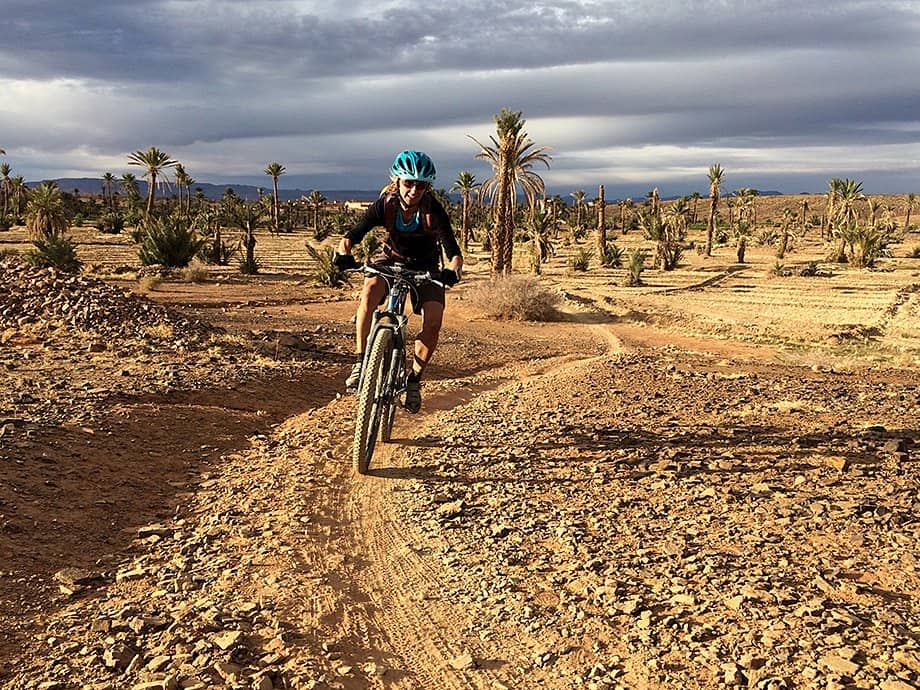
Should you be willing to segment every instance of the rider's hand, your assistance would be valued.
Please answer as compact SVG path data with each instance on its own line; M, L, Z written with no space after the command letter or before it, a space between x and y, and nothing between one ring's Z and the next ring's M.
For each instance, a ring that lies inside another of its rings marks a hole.
M459 272L448 268L445 268L441 270L439 281L448 287L452 287L458 283L460 279Z
M357 268L360 266L352 254L344 254L336 252L333 259L334 266L343 271Z

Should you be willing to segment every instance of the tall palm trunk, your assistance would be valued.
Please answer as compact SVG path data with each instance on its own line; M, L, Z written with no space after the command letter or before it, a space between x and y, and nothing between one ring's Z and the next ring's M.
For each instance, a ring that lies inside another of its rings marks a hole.
M598 218L596 239L598 259L603 262L606 251L606 206L604 185L599 185L598 198Z

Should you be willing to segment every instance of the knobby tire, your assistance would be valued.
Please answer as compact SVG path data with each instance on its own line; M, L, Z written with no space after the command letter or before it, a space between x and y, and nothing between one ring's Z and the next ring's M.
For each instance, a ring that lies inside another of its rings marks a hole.
M403 350L394 348L386 386L387 398L386 403L382 412L382 419L380 431L380 440L385 443L389 443L391 440L394 421L397 404L396 393L400 386L400 380L403 368L400 364L400 359L404 360L405 356Z
M372 457L381 415L381 396L387 381L393 346L393 333L388 329L380 329L376 333L370 349L364 375L358 393L358 403L353 450L353 462L356 473L366 474Z

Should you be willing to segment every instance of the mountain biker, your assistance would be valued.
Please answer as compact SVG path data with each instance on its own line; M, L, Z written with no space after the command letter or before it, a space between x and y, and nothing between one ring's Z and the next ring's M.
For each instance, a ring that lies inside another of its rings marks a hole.
M448 287L460 281L463 258L453 232L447 212L431 192L431 185L436 176L435 166L426 153L407 149L397 155L389 170L390 182L376 202L369 207L362 218L341 240L335 257L336 265L344 269L358 266L350 251L375 227L382 226L386 231L382 257L373 261L384 264L400 263L413 270L429 271ZM438 343L445 301L444 288L430 283L418 286L418 299L413 295L413 312L422 314L422 330L415 342L414 357L407 381L405 408L411 413L417 413L421 405L420 379ZM373 312L387 296L387 284L381 276L369 276L365 280L356 316L356 361L346 381L346 391L355 392L359 382L365 349L372 322ZM440 270L442 249L447 258L447 266Z

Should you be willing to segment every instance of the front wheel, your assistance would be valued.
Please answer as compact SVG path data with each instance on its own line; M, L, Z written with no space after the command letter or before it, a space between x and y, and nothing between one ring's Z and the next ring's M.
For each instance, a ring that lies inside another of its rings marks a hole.
M385 443L391 443L392 432L397 404L397 393L402 386L405 375L405 351L401 348L394 346L391 361L386 388L386 402L383 410L380 431L380 440Z
M374 450L382 409L382 396L388 376L393 346L393 334L391 330L384 328L377 330L370 348L358 394L358 404L353 449L353 462L356 473L366 474Z

